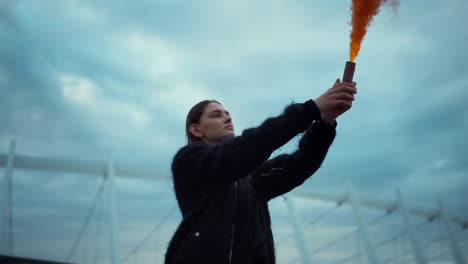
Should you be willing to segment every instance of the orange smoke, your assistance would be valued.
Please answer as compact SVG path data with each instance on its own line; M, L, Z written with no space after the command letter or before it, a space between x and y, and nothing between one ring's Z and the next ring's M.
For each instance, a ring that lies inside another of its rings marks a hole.
M350 36L350 61L354 61L358 54L359 53L362 40L363 40L368 28L372 22L375 15L377 15L379 11L381 5L390 2L395 11L398 6L400 1L396 0L352 0L351 10L352 14L352 22L351 20L352 30Z

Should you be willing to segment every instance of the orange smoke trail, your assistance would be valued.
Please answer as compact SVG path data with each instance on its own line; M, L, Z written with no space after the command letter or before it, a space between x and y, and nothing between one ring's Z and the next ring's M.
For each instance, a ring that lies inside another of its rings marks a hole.
M359 53L362 40L363 40L368 28L372 22L375 15L377 15L379 11L381 5L386 3L390 1L392 6L395 10L399 4L399 0L352 0L351 10L352 14L352 22L351 20L352 30L350 36L350 61L354 61L358 54Z

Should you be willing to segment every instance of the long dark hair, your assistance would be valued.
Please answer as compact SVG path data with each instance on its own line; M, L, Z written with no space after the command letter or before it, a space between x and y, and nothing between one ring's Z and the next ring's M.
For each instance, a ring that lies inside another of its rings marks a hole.
M214 100L204 100L194 105L190 110L187 115L186 122L186 133L188 144L190 144L201 140L201 138L199 138L192 134L189 130L190 125L194 124L198 124L203 113L207 105L211 103L216 103L221 105L218 101Z

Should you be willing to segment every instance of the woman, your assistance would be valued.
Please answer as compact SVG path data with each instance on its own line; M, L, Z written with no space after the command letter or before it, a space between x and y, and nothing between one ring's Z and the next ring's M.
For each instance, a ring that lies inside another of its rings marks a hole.
M202 101L193 107L188 114L186 123L187 145L179 150L173 159L172 168L175 192L183 218L170 242L165 258L165 264L198 263L243 263L275 263L274 245L267 202L273 198L288 192L301 184L319 168L335 136L336 118L351 108L357 90L354 83L342 83L338 78L334 85L317 99L287 106L281 115L266 120L258 127L245 130L240 136L235 136L231 117L221 104L213 100ZM301 132L305 132L299 142L298 148L293 154L284 154L268 160L271 153Z

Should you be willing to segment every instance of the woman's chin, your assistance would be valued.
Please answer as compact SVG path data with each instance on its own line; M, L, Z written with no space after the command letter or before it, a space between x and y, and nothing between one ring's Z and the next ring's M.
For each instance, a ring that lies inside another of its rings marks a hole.
M234 131L226 131L228 132L224 133L223 138L226 139L232 138L235 137Z

